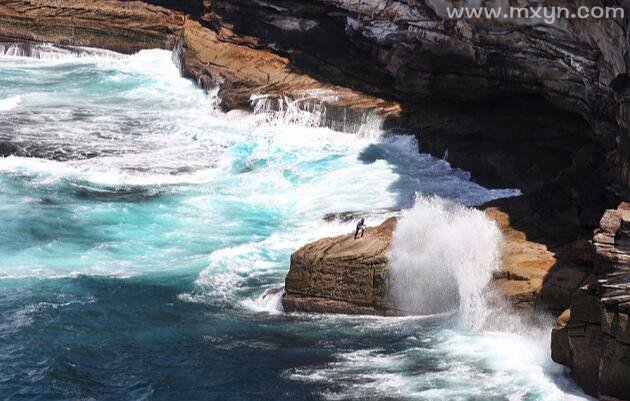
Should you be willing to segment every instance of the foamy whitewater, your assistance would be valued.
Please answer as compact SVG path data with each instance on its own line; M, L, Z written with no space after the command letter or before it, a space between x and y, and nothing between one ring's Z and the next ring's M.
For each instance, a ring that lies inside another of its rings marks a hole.
M519 194L514 190L488 190L471 182L466 172L451 168L447 161L420 154L412 136L382 136L370 120L351 135L316 127L321 110L299 111L288 100L279 113L258 98L257 114L221 113L215 107L216 99L180 77L168 51L143 51L130 57L91 49L22 48L4 44L0 54L0 151L13 154L0 160L0 398L115 400L175 399L206 400L410 400L568 400L582 397L548 356L548 329L524 328L517 333L482 330L474 324L484 319L488 309L480 295L497 262L498 230L481 214L463 206ZM391 255L397 277L407 278L396 285L396 294L418 317L388 318L285 314L281 310L281 289L291 253L309 240L351 231L353 224L326 223L321 218L327 213L355 210L370 212L369 226L403 210Z
M492 273L500 268L500 245L501 235L497 226L480 211L436 197L419 197L413 208L403 211L393 236L390 258L391 270L390 292L395 300L410 313L427 315L450 310L458 310L464 325L470 328L476 327L484 323L488 314L488 307L484 299L484 289L492 278Z

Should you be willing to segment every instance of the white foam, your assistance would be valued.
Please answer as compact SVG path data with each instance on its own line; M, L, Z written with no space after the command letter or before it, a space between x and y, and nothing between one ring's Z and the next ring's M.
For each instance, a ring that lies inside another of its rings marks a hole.
M0 172L7 174L16 174L25 175L37 178L40 184L49 184L64 179L81 182L87 182L95 185L114 188L133 187L152 187L170 185L178 185L201 184L211 181L215 173L214 169L203 169L186 174L167 174L135 172L135 173L113 166L108 168L107 164L109 164L107 159L101 159L99 163L90 163L90 160L77 162L60 162L51 160L12 156L0 158ZM83 187L90 190L99 191L98 187L92 188L82 185L74 185L78 187Z
M283 290L274 288L275 289L269 289L265 291L261 295L256 298L248 298L242 301L241 300L241 305L250 310L255 312L262 313L277 314L283 312L282 299L284 292Z
M30 58L43 60L66 61L76 59L87 59L94 60L104 58L122 58L123 55L112 51L96 48L67 46L62 48L49 43L25 42L0 42L0 55L9 58Z
M19 104L21 100L21 96L12 96L4 99L0 99L0 112L5 112L10 111L18 107Z
M501 237L498 227L481 211L450 203L436 197L419 197L411 210L403 211L393 235L390 256L390 293L400 307L413 313L425 314L438 312L458 307L463 321L469 328L483 323L488 312L483 294L484 289L491 279L492 273L500 267L499 249Z

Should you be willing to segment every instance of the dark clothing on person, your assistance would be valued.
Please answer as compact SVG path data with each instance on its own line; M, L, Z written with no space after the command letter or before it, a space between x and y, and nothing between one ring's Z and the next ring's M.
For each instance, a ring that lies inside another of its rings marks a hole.
M361 237L363 237L365 229L365 222L363 218L361 218L357 225L355 234L354 239L357 239L359 231L361 231Z

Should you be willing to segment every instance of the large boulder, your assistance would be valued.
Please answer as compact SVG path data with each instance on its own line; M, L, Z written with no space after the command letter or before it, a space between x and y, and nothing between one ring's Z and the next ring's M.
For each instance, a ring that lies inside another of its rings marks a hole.
M388 273L388 261L387 256L396 222L396 218L390 218L377 227L367 228L363 237L354 238L354 233L331 238L325 238L306 245L291 255L290 269L285 281L285 294L283 298L283 306L286 311L301 311L310 312L389 315L399 313L387 299Z

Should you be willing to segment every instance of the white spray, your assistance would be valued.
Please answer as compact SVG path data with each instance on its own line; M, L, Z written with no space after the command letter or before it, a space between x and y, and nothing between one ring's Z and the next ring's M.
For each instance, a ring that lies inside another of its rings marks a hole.
M431 314L459 308L462 323L471 328L478 327L483 323L488 313L483 293L484 289L491 279L493 271L500 267L500 247L501 233L497 226L481 211L448 202L438 197L418 197L413 208L403 212L393 235L392 248L389 256L391 269L390 280L390 296L406 312L420 314Z

